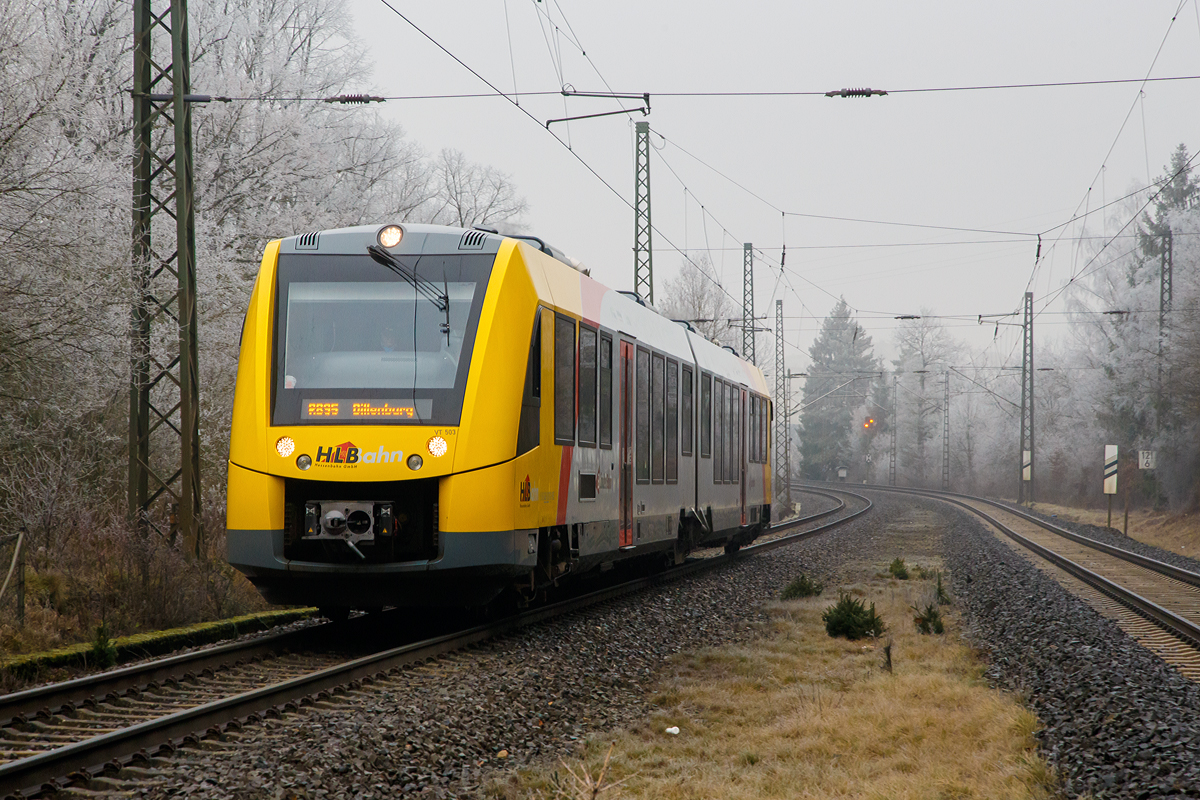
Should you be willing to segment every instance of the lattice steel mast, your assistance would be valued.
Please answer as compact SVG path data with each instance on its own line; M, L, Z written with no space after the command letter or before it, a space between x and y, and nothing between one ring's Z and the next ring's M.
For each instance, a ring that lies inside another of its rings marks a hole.
M131 317L131 372L129 442L129 513L141 531L182 533L185 552L198 553L202 536L200 504L199 428L195 240L188 39L186 0L134 0L134 19L132 268L135 294ZM169 45L169 60L154 59L154 44ZM171 126L173 137L161 129Z
M634 211L635 221L634 244L634 291L652 305L654 301L653 289L651 208L650 203L650 166L649 123L645 121L635 122L636 140L635 165L635 188Z
M898 397L898 376L893 374L893 397L890 433L889 483L889 486L896 486L897 451L897 434L898 420L897 413L898 407L897 403Z
M944 376L945 381L943 405L942 474L942 491L950 491L950 443L949 436L950 414L949 408L950 394L950 373L948 369Z
M753 267L754 260L752 243L744 243L743 317L743 338L742 355L746 360L756 364L755 344L755 329Z
M1169 231L1163 237L1160 273L1160 304L1158 326L1158 350L1157 355L1158 367L1157 390L1157 417L1160 427L1164 409L1164 396L1163 382L1164 366L1163 362L1166 348L1166 342L1169 335L1169 316L1172 304L1173 286L1173 234Z
M1026 292L1024 298L1022 388L1019 459L1020 469L1018 488L1018 503L1034 503L1034 373L1033 334L1033 292Z
M787 512L791 510L788 420L787 396L788 380L785 371L785 353L783 333L783 307L782 300L776 300L775 343L775 362L774 437L775 441L774 456L775 496L784 495Z

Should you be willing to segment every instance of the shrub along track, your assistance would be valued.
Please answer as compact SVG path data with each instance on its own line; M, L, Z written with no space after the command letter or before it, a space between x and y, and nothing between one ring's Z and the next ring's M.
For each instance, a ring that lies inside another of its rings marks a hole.
M1128 634L1192 680L1200 680L1200 574L1075 533L1013 507L993 501L958 494L889 488L885 490L933 498L968 509L1006 535L1022 552L1037 555L1034 563L1106 616L1117 622Z
M333 628L327 625L241 644L229 645L0 698L0 718L9 721L0 731L0 795L30 797L74 785L107 789L113 777L154 782L154 770L141 769L133 762L150 763L142 751L201 747L200 735L215 736L309 705L319 707L337 693L359 693L375 682L384 693L398 670L508 633L667 581L717 568L735 559L724 555L690 560L681 567L529 611L501 621L406 644L349 660L329 653L328 640L319 652L310 652ZM743 553L764 552L822 533L865 513L872 505L864 496L851 494L854 510L834 494L815 492L839 503L834 508L771 527L765 541L742 549ZM363 639L372 619L351 620L351 626L334 631L335 640ZM838 518L818 524L818 520L836 514Z

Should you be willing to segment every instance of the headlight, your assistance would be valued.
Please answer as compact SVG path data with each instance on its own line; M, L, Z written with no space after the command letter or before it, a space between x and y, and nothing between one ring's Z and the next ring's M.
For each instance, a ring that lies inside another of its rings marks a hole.
M407 460L407 466L414 471L421 469L423 464L423 460L420 455L414 453L409 456Z
M275 447L279 455L286 458L294 452L295 446L294 440L290 437L284 436L278 440Z
M430 454L435 457L440 457L446 454L448 447L447 441L443 437L435 436L427 441L427 448Z
M296 464L299 469L303 471L307 470L311 467L312 463L311 457L305 454L301 454L296 460Z
M382 229L379 233L378 240L381 245L386 248L392 248L399 244L403 237L403 231L399 226L391 225Z

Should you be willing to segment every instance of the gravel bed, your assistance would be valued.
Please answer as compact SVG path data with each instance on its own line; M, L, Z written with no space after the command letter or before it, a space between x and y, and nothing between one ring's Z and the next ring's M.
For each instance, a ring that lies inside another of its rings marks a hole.
M615 601L428 664L410 667L387 681L308 710L250 726L227 742L206 743L213 751L189 749L155 765L165 772L160 786L138 788L136 796L292 800L316 798L367 800L414 794L439 797L479 797L485 781L534 762L570 757L585 736L642 720L653 710L648 693L675 653L752 639L767 619L762 602L776 599L784 586L801 572L825 578L835 572L845 553L861 552L885 516L876 512L814 539L740 560L725 569Z
M1046 758L1057 768L1069 797L1090 793L1096 798L1194 798L1200 796L1200 686L1186 679L1087 605L1000 541L979 520L956 510L944 545L957 607L963 610L971 639L990 653L989 680L1023 694L1045 727L1038 735Z
M1113 546L1119 547L1193 572L1200 573L1200 560L1155 547L1123 534L1116 529L1069 521L1060 517L1048 515L1009 503L1004 504L1071 531Z

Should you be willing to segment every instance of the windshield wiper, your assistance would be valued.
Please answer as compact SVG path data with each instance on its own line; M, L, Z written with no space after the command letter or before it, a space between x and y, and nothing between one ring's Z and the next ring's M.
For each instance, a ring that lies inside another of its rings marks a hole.
M410 270L385 249L377 245L368 245L367 250L372 259L386 267L399 276L408 281L421 296L433 303L438 310L448 314L449 304L448 290L416 275L415 270Z

